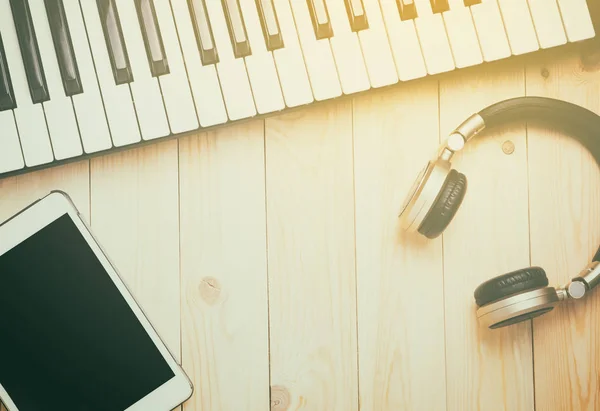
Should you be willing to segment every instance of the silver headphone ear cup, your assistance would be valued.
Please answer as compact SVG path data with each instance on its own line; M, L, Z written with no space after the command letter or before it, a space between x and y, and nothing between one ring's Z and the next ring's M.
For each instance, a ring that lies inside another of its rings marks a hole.
M443 187L448 175L451 171L449 161L439 159L434 162L429 162L416 179L406 198L399 216L402 229L411 232L416 232L421 225L426 216L432 208Z
M477 316L479 324L484 327L492 329L500 328L528 320L544 314L552 310L561 301L555 288L551 287L543 287L514 295L477 308Z
M493 278L479 285L474 293L475 302L478 307L477 315L481 324L491 329L501 328L537 317L551 311L559 300L556 290L552 287L548 287L548 281L545 271L540 267L535 266L513 271Z
M518 315L510 317L506 319L490 325L488 328L491 329L496 329L505 327L516 324L522 322L530 320L545 314L553 310L555 306L545 307L546 308L535 309L535 308L528 312Z

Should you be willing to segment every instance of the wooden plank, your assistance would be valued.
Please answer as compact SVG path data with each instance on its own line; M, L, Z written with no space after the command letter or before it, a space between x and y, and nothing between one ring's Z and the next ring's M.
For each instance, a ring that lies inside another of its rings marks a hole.
M445 297L447 379L448 410L530 410L534 408L532 349L530 323L523 323L507 328L491 330L479 326L476 319L476 309L473 294L479 284L501 274L529 266L528 211L526 142L524 124L516 124L501 129L485 132L469 142L463 151L453 158L453 167L467 176L468 184L467 194L462 206L443 236ZM450 132L470 115L490 104L512 97L525 94L523 62L512 60L489 65L484 68L453 73L440 82L441 139L445 139Z
M96 158L91 161L91 225L99 240L134 296L176 359L180 359L179 328L180 320L178 206L178 164L177 141L168 141L142 148Z
M264 155L264 127L262 121L254 121L180 140L180 163L182 306L182 343L183 365L195 384L195 394L184 406L184 410L222 411L233 410L245 411L265 410L269 409L268 314Z
M266 177L271 359L272 411L303 409L335 411L358 410L354 240L352 140L352 111L351 100L323 105L266 120Z
M528 126L531 227L531 262L545 269L551 285L562 286L579 273L590 262L600 243L600 215L600 178L598 167L589 152L574 139L549 127L537 124ZM600 408L600 344L600 293L596 290L583 300L569 302L534 321L535 384L537 410L592 410ZM527 66L527 94L562 99L582 106L600 114L600 67L597 63L599 55L596 51L595 55L574 53L553 53L532 61Z
M361 411L441 410L446 408L446 378L445 371L443 283L441 239L429 242L405 235L399 224L398 214L405 197L418 174L439 145L438 128L438 82L432 80L411 84L400 89L375 93L356 99L354 110L354 141L356 201L356 238L360 395Z
M53 190L61 190L66 192L71 198L83 216L89 221L89 162L87 160L70 164L29 173L0 180L0 221L3 221L38 199L47 195Z

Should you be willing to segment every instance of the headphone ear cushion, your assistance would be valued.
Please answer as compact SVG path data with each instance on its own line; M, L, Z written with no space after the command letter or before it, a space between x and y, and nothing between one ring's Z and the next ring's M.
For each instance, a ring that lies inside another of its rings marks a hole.
M479 307L486 305L518 293L548 286L549 282L545 272L541 267L531 267L514 271L496 277L483 283L475 290L474 295L476 303Z
M467 184L467 180L465 175L452 169L448 174L442 187L431 208L425 217L418 230L423 235L430 239L438 237L446 228L451 222L463 201L466 192Z

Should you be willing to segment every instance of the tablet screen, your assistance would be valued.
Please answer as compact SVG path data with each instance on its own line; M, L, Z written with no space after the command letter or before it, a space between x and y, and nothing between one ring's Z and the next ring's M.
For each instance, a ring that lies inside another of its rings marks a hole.
M174 377L173 373L67 213L0 257L0 382L20 410L68 409L73 410L123 410Z

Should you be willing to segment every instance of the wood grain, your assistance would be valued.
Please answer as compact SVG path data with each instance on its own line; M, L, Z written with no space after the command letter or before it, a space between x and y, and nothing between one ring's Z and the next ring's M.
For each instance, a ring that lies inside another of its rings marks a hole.
M531 262L545 269L551 285L562 286L579 273L590 262L600 243L600 190L600 175L598 167L587 149L561 131L535 124L529 126L529 164L531 231ZM583 300L569 302L534 321L535 377L537 410L596 410L600 407L600 295L597 289ZM585 62L598 59L583 51L568 54L560 53L549 54L543 59L531 60L527 67L527 94L557 98L577 104L600 114L600 67Z
M465 148L452 162L453 167L467 176L467 194L459 211L443 235L446 335L447 382L448 410L533 410L533 371L530 324L526 323L493 331L477 325L473 292L479 284L501 274L529 266L528 201L526 142L523 123L485 132L469 142ZM523 64L514 60L489 65L484 69L452 73L440 82L440 130L442 140L469 115L496 101L525 94ZM503 152L503 144L508 141L514 145L514 151L508 155Z
M354 110L354 144L356 195L356 240L360 390L360 402L362 411L441 410L446 408L446 386L444 340L444 314L441 240L427 242L404 233L399 224L398 214L405 197L418 174L439 145L438 100L438 81L417 82L401 89L372 94L356 99Z
M7 219L25 207L50 193L53 190L61 190L66 192L84 217L89 221L89 161L79 162L8 178L0 180L0 221Z
M195 395L183 406L186 411L268 410L269 406L269 367L265 192L264 149L264 129L262 121L253 121L213 133L203 134L181 140L180 159L182 306L182 339L183 365L195 385Z
M180 307L178 211L178 178L177 141L168 141L143 148L94 159L91 163L91 227L126 284L169 349L176 359L180 359L179 338L179 313Z
M266 121L266 171L268 255L270 315L271 368L273 397L272 410L351 411L358 409L357 369L357 339L356 328L352 140L352 109L350 100L280 116Z

